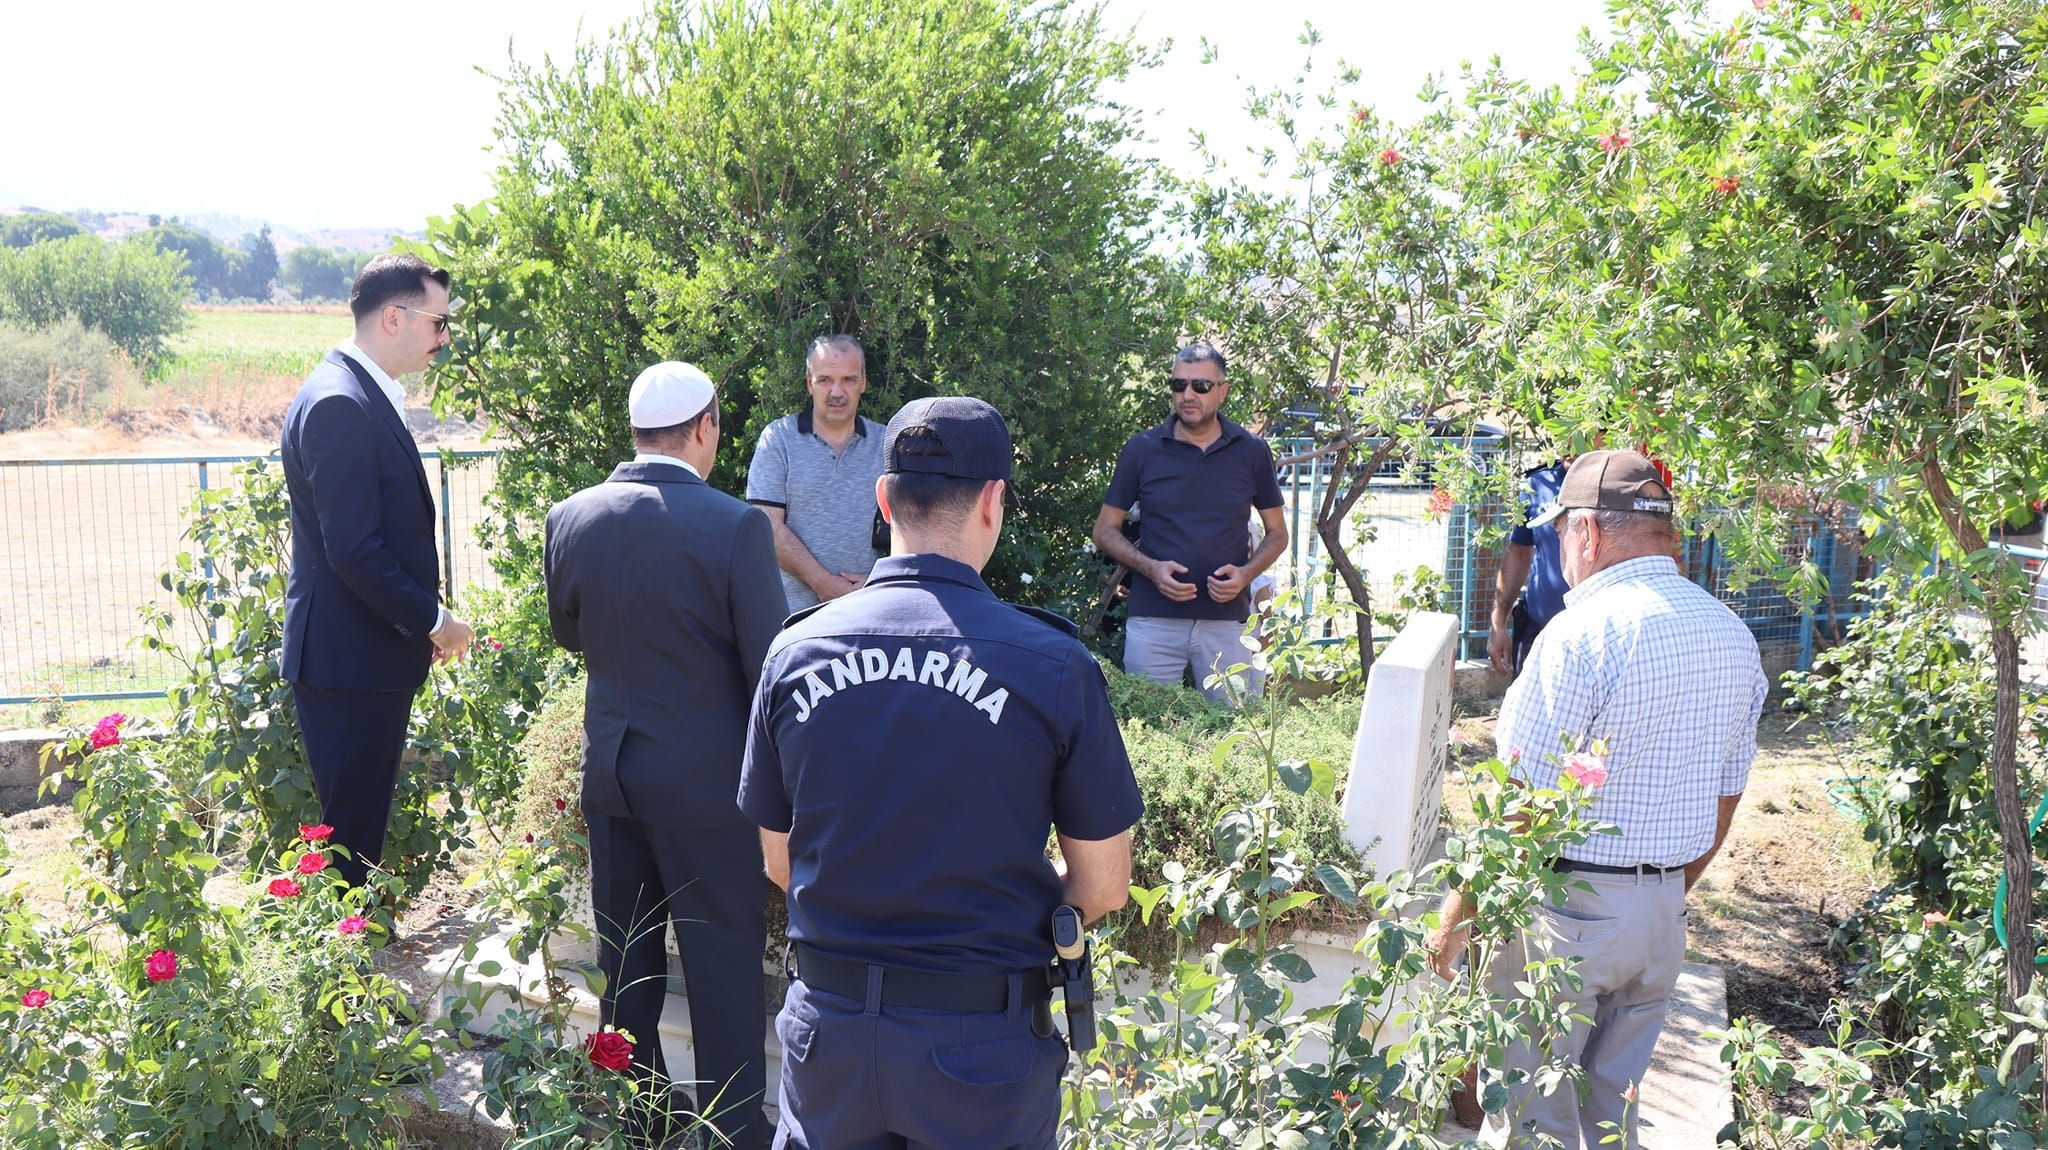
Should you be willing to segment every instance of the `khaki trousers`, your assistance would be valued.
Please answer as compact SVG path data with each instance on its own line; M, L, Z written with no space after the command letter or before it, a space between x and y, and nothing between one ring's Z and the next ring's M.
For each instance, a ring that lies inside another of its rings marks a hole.
M1586 1077L1583 1099L1566 1079L1545 1095L1530 1081L1511 1087L1510 1105L1499 1115L1490 1115L1482 1138L1487 1146L1518 1148L1553 1145L1594 1150L1617 1128L1625 1133L1624 1150L1638 1150L1638 1107L1632 1100L1650 1064L1684 957L1686 937L1684 875L1675 871L1665 875L1610 875L1575 872L1570 877L1592 890L1571 890L1562 906L1541 907L1531 928L1504 949L1489 974L1495 992L1511 996L1528 963L1576 956L1580 990L1558 987L1572 1014L1591 1018L1590 1027L1580 1021L1554 1040L1547 1054L1521 1042L1507 1050L1506 1068L1534 1074L1543 1064L1579 1066Z

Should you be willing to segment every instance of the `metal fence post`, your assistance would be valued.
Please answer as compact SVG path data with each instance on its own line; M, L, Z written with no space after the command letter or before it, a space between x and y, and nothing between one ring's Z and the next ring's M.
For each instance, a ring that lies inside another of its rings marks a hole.
M439 476L440 480L442 540L445 596L452 605L455 601L454 570L453 566L454 546L451 482L449 473L451 458L445 451L440 457Z
M214 598L213 585L215 572L209 552L202 548L201 563L205 580L204 597L209 602ZM197 487L202 494L209 490L209 466L207 461L202 459L197 462ZM217 619L208 611L207 622L209 641L214 641L218 639ZM203 521L209 514L206 500L202 497L198 503L198 517Z

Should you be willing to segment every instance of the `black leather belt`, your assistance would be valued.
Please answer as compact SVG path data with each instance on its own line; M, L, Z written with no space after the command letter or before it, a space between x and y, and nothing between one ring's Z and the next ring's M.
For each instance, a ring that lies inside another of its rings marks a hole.
M1579 872L1614 875L1644 876L1682 873L1684 866L1663 867L1649 864L1621 865L1597 864L1559 857L1552 862L1552 869L1559 872Z
M810 988L859 1001L867 1000L870 969L882 970L881 1005L971 1013L1001 1012L1010 1008L1010 974L954 975L927 973L831 958L799 943L795 948L796 976ZM1050 999L1050 966L1022 971L1021 1006L1034 1007Z

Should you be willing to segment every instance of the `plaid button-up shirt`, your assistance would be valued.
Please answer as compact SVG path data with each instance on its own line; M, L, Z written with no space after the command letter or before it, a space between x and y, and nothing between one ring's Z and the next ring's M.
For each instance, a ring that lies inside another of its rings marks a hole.
M1598 738L1608 742L1607 781L1597 788L1589 815L1619 828L1570 849L1572 858L1596 864L1678 866L1702 856L1713 843L1719 797L1743 792L1756 750L1756 726L1768 687L1755 641L1745 625L1719 600L1681 575L1669 557L1644 557L1618 563L1584 580L1566 595L1566 608L1539 634L1523 671L1506 695L1495 730L1498 755L1516 758L1513 775L1539 789L1557 785L1563 755Z

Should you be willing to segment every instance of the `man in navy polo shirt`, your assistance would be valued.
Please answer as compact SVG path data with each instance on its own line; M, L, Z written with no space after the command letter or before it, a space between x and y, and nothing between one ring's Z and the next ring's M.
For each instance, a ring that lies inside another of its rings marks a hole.
M1048 1012L1053 912L1064 902L1092 921L1125 903L1130 875L1130 829L1144 809L1098 667L1064 618L998 601L978 575L1000 538L1012 449L1003 417L981 400L942 396L910 402L887 425L877 499L891 527L892 555L878 562L863 589L796 614L770 649L752 706L738 805L759 824L766 871L786 892L795 971L776 1029L782 1046L778 1148L1049 1147L1056 1145L1059 1079L1067 1057ZM1043 848L1055 828L1064 865L1056 868Z
M1122 448L1092 535L1097 548L1133 572L1125 634L1125 670L1166 684L1177 684L1192 666L1197 686L1214 702L1230 697L1219 676L1234 665L1250 662L1252 652L1243 642L1252 582L1285 552L1289 537L1271 450L1265 442L1219 414L1229 392L1224 355L1207 342L1196 342L1177 351L1169 381L1174 413L1162 424L1139 433ZM1140 541L1134 545L1120 531L1133 507L1140 508ZM1266 534L1254 551L1245 524L1256 510ZM1255 676L1244 681L1239 697L1256 697L1263 683Z
M1552 523L1531 524L1556 504L1569 459L1525 472L1524 522L1513 528L1498 569L1488 639L1489 660L1497 673L1517 677L1536 637L1555 615L1563 610L1567 586L1563 574L1557 529Z

